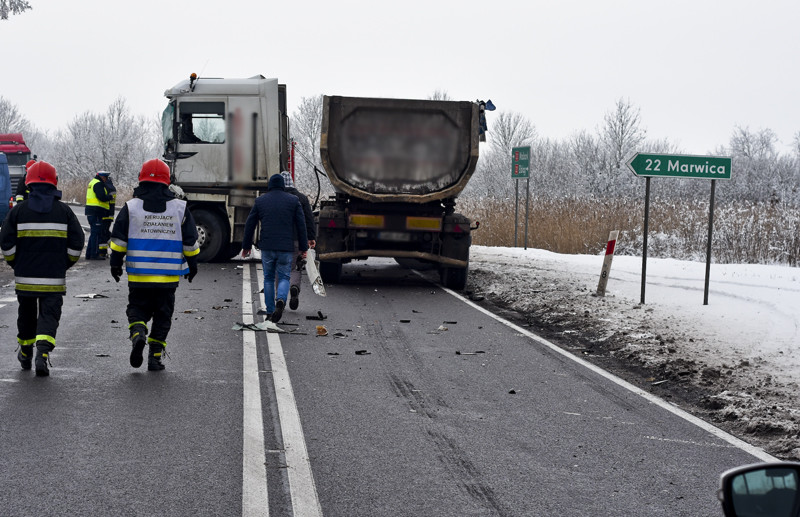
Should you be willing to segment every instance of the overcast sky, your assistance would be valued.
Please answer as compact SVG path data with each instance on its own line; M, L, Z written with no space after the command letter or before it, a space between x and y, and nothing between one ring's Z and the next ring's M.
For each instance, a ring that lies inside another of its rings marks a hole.
M63 128L78 112L104 110L117 96L124 96L135 113L158 115L165 104L163 92L193 72L205 77L247 77L259 74L286 82L292 110L301 97L322 94L383 97L424 98L440 88L457 100L491 99L500 110L519 111L534 123L540 136L561 139L583 129L594 131L619 97L641 108L642 124L651 138L667 138L689 154L705 154L728 142L735 125L775 130L785 151L800 127L800 0L674 0L474 1L404 0L400 2L365 1L163 0L29 0L34 9L0 22L4 64L0 74L0 95L18 105L25 116L42 129Z

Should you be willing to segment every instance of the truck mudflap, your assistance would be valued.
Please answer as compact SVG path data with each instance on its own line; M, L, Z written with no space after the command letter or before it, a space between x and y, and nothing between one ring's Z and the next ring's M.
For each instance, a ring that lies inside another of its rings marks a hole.
M334 261L346 259L365 259L371 257L410 258L425 260L436 262L449 267L464 268L468 267L468 261L456 259L431 253L416 251L386 250L373 249L322 253L317 256L320 261Z

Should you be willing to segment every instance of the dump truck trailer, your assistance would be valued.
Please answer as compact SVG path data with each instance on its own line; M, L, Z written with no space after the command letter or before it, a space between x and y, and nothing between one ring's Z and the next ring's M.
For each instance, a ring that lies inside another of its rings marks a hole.
M478 158L483 103L430 100L413 100L324 96L320 146L321 160L336 193L332 198L322 201L317 220L318 228L316 249L323 281L338 282L344 263L369 257L391 257L397 259L417 259L437 266L443 285L455 289L464 289L467 279L473 222L455 211L456 199L474 172Z

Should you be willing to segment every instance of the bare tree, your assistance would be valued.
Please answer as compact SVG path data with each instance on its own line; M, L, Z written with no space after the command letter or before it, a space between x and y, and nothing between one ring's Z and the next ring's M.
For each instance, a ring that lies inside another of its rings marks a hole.
M510 155L511 148L521 146L528 145L536 138L536 131L534 125L524 116L517 112L504 112L498 112L495 117L489 132L489 137L493 150Z
M449 94L446 90L437 88L432 94L427 97L428 100L433 100L450 101L454 100Z
M798 131L794 136L793 143L793 147L794 151L798 158L800 158L800 131Z
M25 0L0 0L0 20L7 20L10 13L11 14L20 14L25 11L32 9L29 3Z
M27 132L30 127L30 123L20 112L17 106L0 95L0 133L22 133Z
M134 184L141 164L148 159L155 157L159 154L160 126L140 116L131 115L124 98L117 98L103 114L97 114L86 112L75 117L68 125L66 129L57 134L53 151L61 172L67 177L88 178L99 170L105 170L113 173L117 183L121 185Z
M604 120L604 125L601 130L601 137L610 158L609 166L614 169L619 169L629 155L636 151L637 147L643 142L646 136L646 131L640 127L640 109L632 105L628 99L619 99L616 103L615 108L606 114Z
M319 150L322 122L323 95L308 97L302 97L299 105L291 117L291 134L296 143L295 168L295 181L298 189L306 193L316 193L319 184L322 189L321 195L332 193L332 189L327 181L321 178L318 185L318 176L315 168L320 171L324 170L321 162Z

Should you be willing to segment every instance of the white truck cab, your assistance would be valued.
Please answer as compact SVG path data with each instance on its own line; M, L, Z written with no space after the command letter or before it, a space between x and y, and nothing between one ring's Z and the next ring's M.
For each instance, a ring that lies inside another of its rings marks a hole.
M173 183L182 188L198 227L201 261L224 260L238 252L243 238L244 223L256 197L266 188L269 177L287 168L289 143L285 85L259 75L245 79L199 78L193 73L190 77L164 92L169 101L162 117L165 161L170 165Z

